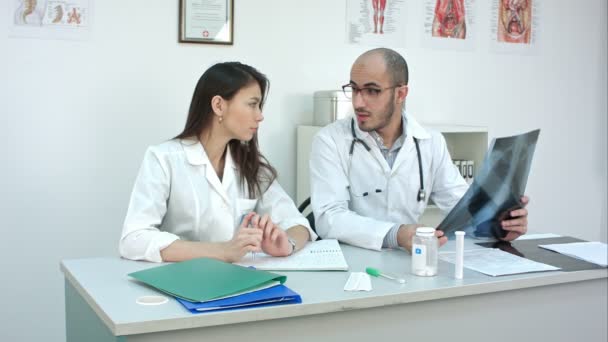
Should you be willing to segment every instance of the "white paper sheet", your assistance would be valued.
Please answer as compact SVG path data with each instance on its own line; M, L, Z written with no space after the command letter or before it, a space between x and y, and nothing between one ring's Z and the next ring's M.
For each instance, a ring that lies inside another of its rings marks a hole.
M273 257L263 253L255 253L255 255L248 254L237 264L246 267L251 266L261 270L273 270L277 271L284 270L312 271L329 270L340 270L344 271L348 270L348 265L344 257L339 244L336 239L327 239L308 243L303 249L288 257Z
M540 239L555 238L561 237L561 235L550 233L539 233L537 234L526 234L521 236L517 238L517 241L526 240Z
M466 250L464 254L464 267L479 272L492 276L496 276L535 272L560 270L559 268L530 260L496 249L487 248L483 249ZM441 260L455 264L455 252L442 252L438 255Z
M574 243L553 244L543 245L539 245L539 247L554 251L559 253L565 255L579 259L605 267L608 267L608 247L605 243L597 242L578 242Z
M344 287L344 291L371 291L372 289L371 281L370 277L367 273L361 272L352 272L349 277Z

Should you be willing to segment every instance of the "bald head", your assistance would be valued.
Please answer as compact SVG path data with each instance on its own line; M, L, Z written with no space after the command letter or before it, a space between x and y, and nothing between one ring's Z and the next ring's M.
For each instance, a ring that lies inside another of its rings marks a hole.
M367 63L380 60L384 62L385 71L390 77L394 85L400 84L403 85L408 85L409 77L408 67L404 58L396 51L386 48L378 48L367 51L357 58L354 64L361 63Z

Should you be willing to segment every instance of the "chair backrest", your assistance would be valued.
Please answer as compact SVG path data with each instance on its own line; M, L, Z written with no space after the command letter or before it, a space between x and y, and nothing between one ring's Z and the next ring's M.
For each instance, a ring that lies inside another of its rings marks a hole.
M310 206L311 202L311 198L309 197L301 203L298 208L298 210L302 213L304 213L306 209ZM317 234L316 230L315 225L314 213L311 211L306 217L309 222L312 229ZM320 237L318 237L318 241L319 240L323 239Z

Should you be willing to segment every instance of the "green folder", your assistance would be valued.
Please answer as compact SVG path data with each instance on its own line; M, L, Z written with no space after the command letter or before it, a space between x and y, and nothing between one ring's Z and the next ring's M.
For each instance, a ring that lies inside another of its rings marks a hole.
M277 281L283 284L286 280L286 276L239 266L209 258L199 258L181 262L173 263L128 274L130 276L144 283L169 294L192 302L201 302L232 295L241 292L255 289Z

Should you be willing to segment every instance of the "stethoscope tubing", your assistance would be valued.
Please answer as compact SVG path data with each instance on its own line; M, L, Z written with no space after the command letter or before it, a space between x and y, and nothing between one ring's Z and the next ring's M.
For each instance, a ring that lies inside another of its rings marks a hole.
M417 201L424 201L426 198L426 192L424 188L424 183L422 161L421 155L418 138L413 138L415 145L417 154L419 174L420 187L417 196ZM371 149L366 142L361 139L357 137L354 126L355 122L354 117L351 121L351 131L353 139L349 151L349 165L348 176L350 182L350 166L354 152L355 144L359 143L370 153ZM377 193L381 191L376 190Z

